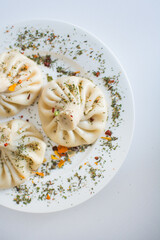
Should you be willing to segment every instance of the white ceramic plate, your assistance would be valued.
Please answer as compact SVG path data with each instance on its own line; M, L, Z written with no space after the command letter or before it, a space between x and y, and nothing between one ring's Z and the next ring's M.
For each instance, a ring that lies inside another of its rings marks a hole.
M18 114L14 118L23 118L23 120L29 119L43 134L45 140L48 145L45 158L47 160L39 171L44 173L44 178L38 175L34 175L24 184L17 188L0 191L0 204L7 207L20 211L41 213L59 211L75 206L87 200L100 191L112 178L116 174L123 162L129 149L133 133L134 121L134 112L132 91L126 75L120 64L114 55L101 41L91 34L84 30L76 26L67 23L56 21L44 21L32 21L20 23L6 28L1 28L0 35L0 53L9 48L17 48L22 51L24 50L24 54L28 56L34 55L34 59L37 59L36 55L45 56L50 55L53 62L51 67L46 67L42 62L40 66L44 74L44 86L47 82L46 73L53 77L53 81L59 75L77 72L76 75L87 77L100 87L105 94L108 104L108 118L105 131L109 129L112 131L111 138L103 139L102 137L107 137L104 132L100 137L93 145L86 148L84 152L79 152L72 156L70 161L66 161L63 167L59 168L56 163L56 160L51 160L51 155L55 155L51 147L56 145L48 139L42 130L37 109L37 100L34 105L25 109ZM119 116L114 123L113 119L115 110ZM0 121L5 121L13 118L8 118ZM114 101L115 107L111 106ZM107 81L108 85L104 86ZM26 46L30 47L27 50ZM119 98L120 93L121 99Z

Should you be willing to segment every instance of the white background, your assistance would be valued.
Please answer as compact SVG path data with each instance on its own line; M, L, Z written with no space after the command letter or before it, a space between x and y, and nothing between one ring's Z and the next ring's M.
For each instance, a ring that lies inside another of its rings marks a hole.
M5 0L0 0L0 24L5 25L28 19L58 19L73 23L82 27L98 36L101 40L109 46L117 56L128 74L134 94L136 110L136 121L133 141L128 155L125 162L118 173L110 183L97 195L90 200L74 208L62 212L47 214L27 214L10 210L0 206L0 240L26 240L39 239L70 240L74 239L79 240L95 240L160 240L160 124L159 98L160 92L160 0L151 0L118 1L87 0L73 1L26 0L28 1L16 0L11 1Z

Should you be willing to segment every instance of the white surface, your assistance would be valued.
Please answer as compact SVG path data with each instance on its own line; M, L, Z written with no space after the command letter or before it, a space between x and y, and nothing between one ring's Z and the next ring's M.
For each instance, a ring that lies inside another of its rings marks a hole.
M24 182L31 193L29 195L32 200L30 204L25 205L21 204L16 204L13 200L17 194L16 190L11 189L0 191L0 205L8 207L12 209L33 213L45 213L63 210L77 205L87 200L106 186L115 175L124 161L129 150L132 138L135 119L134 116L133 97L127 77L124 71L113 54L100 40L86 31L74 25L59 21L52 20L32 20L34 21L21 22L18 24L14 24L14 28L10 32L7 38L5 31L5 27L1 29L0 34L1 38L0 45L0 52L4 52L9 45L14 46L15 40L18 32L23 32L26 27L32 30L32 28L41 31L53 31L56 35L60 36L58 42L54 41L54 48L50 51L50 45L46 44L40 46L37 53L43 54L50 53L53 60L56 56L57 61L50 70L40 64L41 71L52 75L53 79L57 79L56 67L61 65L65 69L75 71L80 70L81 76L91 78L96 85L100 87L104 94L108 107L108 118L101 136L104 136L104 132L110 128L113 133L112 137L114 136L118 137L117 141L113 142L113 146L119 145L115 150L104 151L103 141L99 138L94 144L83 153L76 154L71 160L72 164L65 163L63 169L55 169L48 175L44 174L44 178L40 180L37 176L35 178L31 177L29 182ZM117 104L122 104L122 110L119 117L113 127L113 121L111 117L113 110L111 107L111 95L104 86L104 82L101 78L105 76L116 76L121 73L118 78L119 82L116 87L117 91L121 96L121 101L117 101ZM29 115L29 122L36 126L38 131L42 131L41 123L39 117L36 101L33 105L23 109L19 114L15 115L15 119L20 119L21 115L25 117ZM54 196L54 201L37 201L40 195L40 191L43 195L43 187L49 179L52 183L51 186L57 192L56 196L50 194L51 200ZM101 178L96 177L94 182L89 171L91 165L95 169L95 156L104 159L96 167L98 173L103 174ZM70 55L64 54L67 48L68 52L73 51L72 56L75 56L77 49L77 41L81 48L87 51L82 58L78 57L74 62ZM93 59L87 56L92 46L94 55L103 53L103 57L105 64L100 64L96 57L93 64ZM100 67L106 67L106 73L100 73L100 79L86 72L92 72ZM47 146L45 154L46 161L48 170L51 166L48 161L53 153L53 149ZM66 42L59 51L60 43L60 39L65 39L68 34L71 40ZM78 179L73 176L77 174L82 178L81 185L84 186L79 189ZM64 188L63 193L66 197L66 199L63 198L58 190L60 185ZM41 189L37 195L36 187L33 187L32 180ZM45 142L48 146L48 139L45 133L42 132ZM74 183L74 192L66 190ZM44 172L43 169L47 167L43 166L38 169L38 172ZM87 91L85 86L82 82L83 93ZM50 102L53 97L51 91L49 95ZM44 86L48 83L46 79L43 80ZM86 84L91 87L93 83ZM68 183L68 178L73 180ZM87 40L88 44L84 43L84 40ZM72 80L76 85L76 79ZM35 52L30 52L31 56ZM86 178L84 182L84 174ZM56 89L56 86L51 87ZM57 107L52 104L52 107ZM51 145L54 146L54 141ZM39 185L39 179L41 183ZM48 124L46 120L46 125Z
M74 23L87 29L95 34L108 45L118 57L129 76L134 93L136 106L136 127L133 142L129 153L125 162L118 173L106 188L92 199L77 207L58 213L40 215L36 214L26 214L13 211L0 206L0 238L4 240L13 239L53 239L57 240L62 239L84 239L135 240L156 240L160 239L160 209L159 205L160 201L160 179L159 175L160 161L159 162L160 151L159 144L160 140L159 121L160 115L158 107L160 82L159 78L160 32L160 3L158 0L150 1L99 1L41 1L32 1L28 0L27 2L17 1L2 1L1 6L0 23L5 24L32 18L55 18Z

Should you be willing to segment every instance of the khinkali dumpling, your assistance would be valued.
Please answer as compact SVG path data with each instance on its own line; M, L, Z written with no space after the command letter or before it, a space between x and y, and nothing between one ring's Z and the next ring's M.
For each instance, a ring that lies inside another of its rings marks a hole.
M18 185L24 182L30 175L34 171L43 163L46 145L42 139L41 135L35 127L29 123L22 120L10 120L12 121L5 122L0 124L0 189L4 189L13 187Z
M70 147L86 144L90 144L94 142L98 137L104 128L106 123L107 112L107 108L105 98L101 90L95 85L90 81L84 78L76 77L63 77L58 79L47 84L42 93L39 103L39 113L43 129L47 135L52 140L58 144L65 146Z
M42 76L41 71L36 63L16 50L11 50L13 51L2 53L0 56L0 116L5 117L12 116L16 114L22 109L27 106L32 104L36 98L40 91L42 86Z

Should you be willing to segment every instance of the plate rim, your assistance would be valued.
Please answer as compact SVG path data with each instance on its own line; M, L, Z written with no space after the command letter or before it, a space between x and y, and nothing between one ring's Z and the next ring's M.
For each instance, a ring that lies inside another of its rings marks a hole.
M45 209L46 210L41 212L30 210L31 209L25 210L22 208L17 209L0 203L0 206L2 206L9 209L20 212L29 213L43 214L48 213L55 213L70 209L76 207L92 198L99 193L102 189L106 187L117 173L119 171L128 155L130 149L134 134L135 126L135 102L132 88L127 74L120 61L116 55L109 46L105 43L98 37L95 34L84 28L75 24L63 20L51 18L43 18L39 19L38 18L34 18L30 19L26 19L21 21L16 21L13 23L2 24L2 28L8 26L13 25L20 25L39 22L50 22L54 23L55 22L63 24L68 25L71 27L76 27L74 28L78 29L84 33L88 34L91 38L93 38L100 43L102 47L107 49L107 50L114 59L118 65L119 65L123 72L125 79L127 82L130 94L131 99L132 109L133 118L131 124L132 125L131 134L129 138L129 141L128 146L125 152L125 154L118 169L116 169L110 178L107 183L103 184L98 188L96 192L95 192L86 199L72 206L69 206L64 209L52 210L48 207L48 211Z

